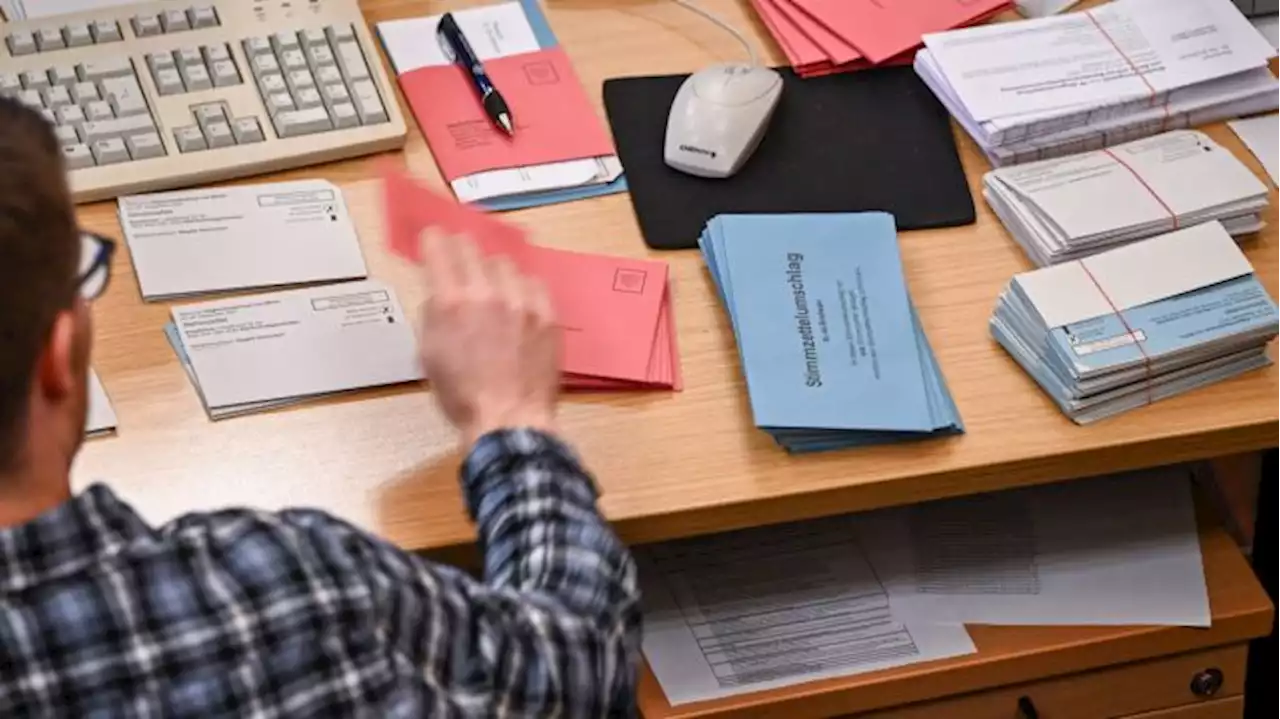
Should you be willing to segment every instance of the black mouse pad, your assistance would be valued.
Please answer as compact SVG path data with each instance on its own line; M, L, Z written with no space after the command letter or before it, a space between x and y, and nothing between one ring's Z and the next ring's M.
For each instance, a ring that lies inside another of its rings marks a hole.
M603 95L617 149L628 180L632 203L646 243L656 249L692 248L709 218L722 213L841 212L880 210L894 214L899 230L953 226L973 223L976 214L945 110L910 67L893 67L803 80L784 67L784 92L760 147L739 172L726 180L692 177L668 167L662 160L666 121L673 98L687 75L622 78L605 81Z

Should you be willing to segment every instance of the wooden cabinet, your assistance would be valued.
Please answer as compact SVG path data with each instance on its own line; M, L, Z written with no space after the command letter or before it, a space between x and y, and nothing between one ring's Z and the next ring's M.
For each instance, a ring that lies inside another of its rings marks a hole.
M645 719L667 719L764 717L782 719L1020 719L1018 702L1024 696L1041 719L1240 719L1248 640L1271 631L1272 605L1230 536L1218 526L1205 526L1200 535L1213 620L1211 628L1147 627L969 627L977 654L843 678L832 679L707 702L670 706L647 666L642 675L638 698Z

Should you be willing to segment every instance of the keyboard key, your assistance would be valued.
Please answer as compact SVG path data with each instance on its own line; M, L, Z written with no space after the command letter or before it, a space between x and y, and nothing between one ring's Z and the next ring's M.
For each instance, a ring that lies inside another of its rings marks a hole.
M360 121L354 106L348 102L340 102L332 105L329 110L331 118L335 128L342 129L360 126Z
M96 162L99 166L131 161L127 148L124 143L123 139L117 137L93 142L91 148Z
M176 70L177 65L172 54L168 53L151 53L147 55L147 62L153 73L160 70L169 69Z
M53 66L47 73L51 84L56 85L60 85L69 88L78 82L74 66L68 64Z
M193 113L198 124L203 128L212 123L219 122L225 122L227 118L225 112L224 106L220 103L208 103L210 104L199 105L193 108Z
M55 110L60 107L71 105L72 101L69 93L66 87L59 85L42 91L42 94L45 106Z
M191 28L200 29L219 26L220 24L218 16L214 8L210 6L203 6L192 8L188 12Z
M289 72L286 77L287 82L293 94L296 94L305 89L315 89L315 80L309 70L303 69Z
M253 58L252 62L254 74L260 76L269 73L277 73L281 71L279 63L274 55L260 55Z
M257 118L247 117L237 118L232 124L232 128L235 139L238 144L247 144L261 142L265 139Z
M22 56L36 53L37 51L35 40L32 34L28 32L18 32L7 35L6 42L10 52L14 56Z
M36 42L37 46L41 52L65 48L66 46L61 30L57 28L44 28L36 31Z
M361 80L366 80L370 78L369 70L359 46L355 41L340 42L337 46L337 61L344 77L349 84Z
M99 61L87 62L77 65L77 75L81 81L96 81L108 78L132 77L134 73L132 65L127 57L122 58L105 58Z
M181 76L176 69L170 68L155 72L153 78L157 87L159 94L163 96L181 94L185 92L185 86Z
M36 110L40 110L44 109L44 104L40 91L32 89L20 91L16 96L16 100L27 107Z
M134 115L150 115L149 110L137 79L131 76L124 78L111 78L101 81L101 93L109 102L117 117L122 117Z
M89 121L100 121L113 119L115 115L109 103L104 100L90 102L83 106L86 117Z
M210 148L218 148L231 146L236 144L235 140L230 127L225 121L220 121L209 124L205 129L205 134L207 142Z
M55 112L59 126L70 126L77 127L85 122L87 119L81 106L77 105L69 105L58 108Z
M174 138L180 152L185 153L206 150L207 146L204 136L199 127L195 126L186 126L174 129Z
M242 46L247 57L251 60L260 55L273 55L274 53L270 42L267 38L259 37L253 37L243 41Z
M271 73L262 76L259 80L259 85L262 93L268 96L274 93L288 91L287 85L282 75L275 73Z
M167 154L160 138L156 132L125 136L125 143L134 161L162 157Z
M184 66L180 67L180 73L182 76L188 92L192 92L211 89L213 85L208 71L203 64L194 66Z
M276 54L282 54L287 51L300 49L300 44L297 35L293 32L288 32L282 31L271 36L271 43Z
M176 9L164 11L160 17L160 23L165 33L179 32L192 29L186 11Z
M88 143L93 143L97 141L156 131L150 116L129 116L115 119L84 123L80 129L81 138Z
M355 33L352 25L348 24L339 26L337 25L326 27L326 33L331 45L336 45L339 43L351 40L355 40Z
M321 29L308 29L299 32L298 37L302 46L307 48L321 46L328 46L328 41L325 31Z
M101 20L92 24L90 28L94 41L99 44L123 41L123 37L119 25L114 21Z
M77 23L66 26L62 30L62 34L66 47L82 47L94 44L94 42L89 25L85 23Z
M82 105L92 101L101 99L97 84L90 82L78 82L70 87L70 91L73 101L79 105Z
M60 125L55 128L55 134L61 147L64 146L79 144L80 142L76 128L68 125Z
M203 46L202 51L206 64L211 65L214 63L222 61L231 61L231 56L227 44L216 44L218 45Z
M351 98L350 94L345 85L338 84L336 85L328 85L324 86L324 99L327 104L331 105L344 102L350 102Z
M266 102L267 108L271 115L274 116L282 112L289 111L295 109L295 105L292 97L287 93L282 92L272 94L268 97Z
M241 84L241 78L233 62L229 60L221 60L210 64L210 73L212 77L214 86L223 87Z
M39 111L40 114L48 124L56 126L57 122L56 116L53 111L47 108L41 108Z
M86 168L95 166L95 160L88 146L83 144L74 144L72 145L64 145L62 148L65 165L68 170L73 170Z
M20 78L16 73L8 72L0 72L0 96L6 96L15 95L22 89L22 84Z
M305 110L292 110L279 113L273 118L277 134L282 138L294 137L332 130L332 125L328 113L323 107L304 109Z
M296 106L301 109L305 109L322 106L324 104L318 91L314 87L303 89L297 92L294 97Z
M32 70L21 73L21 80L23 87L27 89L38 90L44 89L50 87L50 83L46 72Z
M135 35L141 38L159 35L164 32L157 16L153 14L139 15L132 18L131 22Z
M201 51L197 48L183 48L185 49L173 50L173 56L174 60L178 67L189 66L204 65L204 60Z
M387 122L389 118L385 108L374 85L371 81L366 80L352 83L351 92L354 98L356 108L362 123L366 125Z
M323 85L343 84L341 73L336 66L319 67L315 72L315 76L318 84Z
M294 71L308 68L307 61L305 55L299 50L287 50L281 53L279 58L281 66L287 71Z
M309 48L307 53L309 62L313 68L317 68L335 65L336 61L331 49L327 46L315 47Z

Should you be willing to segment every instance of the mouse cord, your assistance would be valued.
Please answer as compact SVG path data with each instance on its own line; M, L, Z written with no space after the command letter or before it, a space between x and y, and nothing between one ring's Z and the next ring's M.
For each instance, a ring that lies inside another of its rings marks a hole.
M748 55L750 65L755 66L759 63L751 45L739 31L715 14L694 4L689 0L672 0L677 4L713 23L732 35L742 46Z

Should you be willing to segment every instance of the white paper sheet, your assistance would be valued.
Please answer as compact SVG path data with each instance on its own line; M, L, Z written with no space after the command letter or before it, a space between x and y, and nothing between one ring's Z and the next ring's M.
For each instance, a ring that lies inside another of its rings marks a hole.
M1280 172L1280 114L1272 114L1228 122L1231 128L1263 165L1274 183L1279 184L1278 172Z
M469 202L613 182L623 170L615 156L565 161L527 167L486 171L458 178L450 183L459 201ZM536 51L541 47L523 9L516 1L456 11L452 14L481 61ZM425 67L448 65L451 61L438 41L437 31L440 15L382 22L377 24L377 32L398 76Z
M103 386L96 372L91 368L88 374L88 409L85 429L86 435L94 435L104 433L115 429L117 425L117 417Z
M972 653L976 650L962 625L904 626L890 618L887 598L857 543L851 518L845 517L676 541L639 549L637 553L645 600L644 653L671 704L680 704Z
M123 197L118 200L119 215L144 299L154 299L203 293L363 278L367 274L355 228L339 188L321 179L291 182L171 192Z
M1187 468L1169 468L930 503L879 512L859 518L859 537L888 592L894 618L916 626L923 622L1017 625L1150 625L1209 626L1211 619Z

